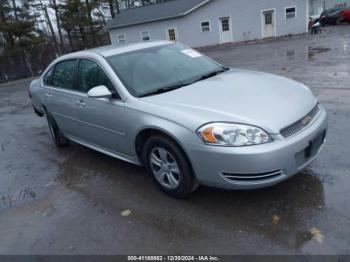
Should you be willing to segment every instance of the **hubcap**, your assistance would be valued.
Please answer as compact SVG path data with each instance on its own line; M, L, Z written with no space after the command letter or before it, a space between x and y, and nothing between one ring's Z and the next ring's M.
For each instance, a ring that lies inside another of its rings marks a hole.
M180 171L177 163L175 159L167 150L163 148L157 147L152 150L150 156L150 163L151 169L155 177L160 184L165 187L169 189L174 189L178 187L180 183Z

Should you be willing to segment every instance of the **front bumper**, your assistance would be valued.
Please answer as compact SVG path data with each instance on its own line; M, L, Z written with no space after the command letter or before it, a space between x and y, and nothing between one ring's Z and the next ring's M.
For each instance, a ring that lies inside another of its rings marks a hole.
M311 124L300 132L288 138L284 138L280 135L273 136L274 141L270 143L255 146L237 147L223 147L204 145L192 145L187 149L197 180L204 185L228 189L253 189L271 186L284 180L300 172L316 158L323 146L328 125L327 120L327 114L323 107L320 106L320 111Z

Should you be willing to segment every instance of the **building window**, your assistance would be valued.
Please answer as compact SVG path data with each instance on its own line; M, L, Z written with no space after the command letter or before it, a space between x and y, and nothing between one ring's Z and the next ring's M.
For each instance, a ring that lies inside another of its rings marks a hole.
M142 41L150 41L150 35L149 31L144 31L142 32L141 33L141 37Z
M266 12L264 13L265 25L273 25L273 12L269 11L271 12Z
M221 24L221 28L223 32L225 32L230 31L230 27L229 23L230 19L227 17L223 17L225 18L220 18Z
M201 31L204 32L209 32L210 30L210 22L208 21L204 21L206 22L201 22Z
M117 36L117 42L120 44L126 43L126 38L124 34L120 34L118 35Z
M168 36L170 41L174 41L178 40L176 38L176 31L173 27L172 29L168 29Z
M291 19L296 18L296 7L289 7L291 8L286 8L286 19Z
M335 4L334 8L337 9L342 9L347 7L347 3L343 2L345 3Z

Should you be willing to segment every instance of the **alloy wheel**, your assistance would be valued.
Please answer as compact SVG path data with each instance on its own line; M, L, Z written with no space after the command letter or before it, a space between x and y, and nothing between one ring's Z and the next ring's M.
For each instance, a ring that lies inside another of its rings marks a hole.
M177 162L170 152L165 149L160 147L156 147L151 151L149 159L151 170L157 181L164 187L170 189L176 189L180 185L181 177L178 163Z

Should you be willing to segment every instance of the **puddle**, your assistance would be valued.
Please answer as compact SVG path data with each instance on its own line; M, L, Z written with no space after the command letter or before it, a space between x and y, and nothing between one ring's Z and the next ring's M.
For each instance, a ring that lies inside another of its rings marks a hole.
M343 51L344 55L348 55L349 53L349 47L347 43L344 43L343 47Z
M293 51L287 51L286 53L286 57L288 61L294 61L296 57L296 53L295 50L291 50Z
M59 164L59 171L54 181L66 186L81 186L89 182L97 183L101 183L114 181L116 184L123 183L142 184L142 179L139 177L145 178L145 169L114 158L84 147L79 145L74 144L70 146L71 154L67 154L65 160Z
M306 59L312 61L313 61L316 55L317 55L331 51L331 48L321 47L314 47L308 46L305 52L305 49L295 50L288 50L284 52L284 54L286 61L300 61Z
M310 47L309 45L308 50L308 60L313 61L315 57L315 55L325 53L331 51L331 48L323 47Z

